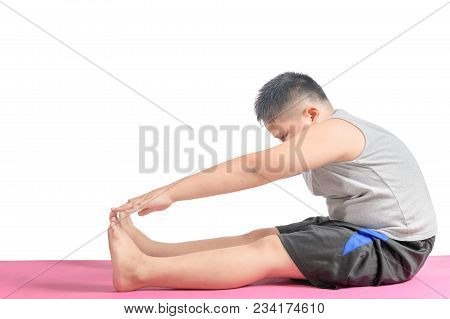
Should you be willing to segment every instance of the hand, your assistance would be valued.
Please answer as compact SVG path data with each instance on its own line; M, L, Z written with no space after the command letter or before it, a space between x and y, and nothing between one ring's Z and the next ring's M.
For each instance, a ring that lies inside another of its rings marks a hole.
M131 199L126 203L119 207L110 209L113 212L126 214L128 215L138 211L138 215L143 216L151 212L156 211L161 211L166 209L174 202L169 193L167 188L164 187L150 192L140 196Z

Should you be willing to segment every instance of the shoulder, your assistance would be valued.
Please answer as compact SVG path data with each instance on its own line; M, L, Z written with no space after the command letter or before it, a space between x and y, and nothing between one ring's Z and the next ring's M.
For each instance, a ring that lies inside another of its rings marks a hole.
M363 152L366 142L364 134L358 127L349 121L339 118L331 118L311 126L308 131L309 131L308 135L310 135L316 143L320 143L325 147L334 149L335 153L340 155L333 161L334 162L350 161L356 159Z

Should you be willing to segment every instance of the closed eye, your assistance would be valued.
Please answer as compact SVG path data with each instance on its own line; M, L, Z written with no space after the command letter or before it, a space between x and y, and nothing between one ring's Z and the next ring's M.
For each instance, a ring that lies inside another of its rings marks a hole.
M282 134L281 136L281 133L278 137L278 135L274 135L274 137L282 142L283 142L285 141L288 134L289 133L286 133Z
M281 137L282 142L285 142L287 139L289 134L288 133L286 134Z

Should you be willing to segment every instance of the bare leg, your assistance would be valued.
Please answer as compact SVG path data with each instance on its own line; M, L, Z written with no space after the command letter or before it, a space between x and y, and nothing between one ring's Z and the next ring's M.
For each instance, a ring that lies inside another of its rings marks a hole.
M244 286L261 279L276 277L305 279L287 253L277 235L270 235L248 244L204 251L177 256L167 257L152 257L141 252L117 221L114 218L108 231L110 249L113 267L113 282L117 291L129 291L147 287L159 287L193 289L226 289Z
M133 224L130 216L119 218L121 225L131 238L139 249L145 254L156 257L163 257L176 256L196 252L215 249L230 247L249 244L266 236L278 234L278 230L274 227L270 228L262 228L242 235L216 238L192 241L175 243L167 243L154 241L149 238L137 228ZM110 218L117 217L116 213L111 213Z

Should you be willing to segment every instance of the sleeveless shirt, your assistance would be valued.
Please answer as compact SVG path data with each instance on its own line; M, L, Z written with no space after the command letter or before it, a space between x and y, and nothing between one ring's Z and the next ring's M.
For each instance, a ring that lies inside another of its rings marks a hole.
M436 217L428 189L421 171L413 155L404 143L397 137L386 129L352 115L342 109L337 109L330 117L344 120L356 126L363 134L365 138L365 145L361 154L355 160L327 164L315 169L303 172L303 176L308 188L314 196L325 196L330 219L335 220L340 220L378 231L393 239L403 241L413 241L426 239L437 234L437 224Z

